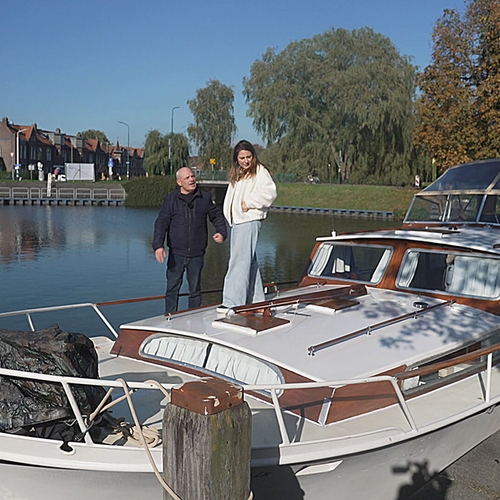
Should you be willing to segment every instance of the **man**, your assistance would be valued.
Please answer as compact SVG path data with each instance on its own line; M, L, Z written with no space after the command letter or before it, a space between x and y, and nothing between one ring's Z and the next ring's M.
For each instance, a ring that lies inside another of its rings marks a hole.
M227 238L227 229L224 217L220 209L213 203L209 194L198 189L195 176L190 168L185 167L178 170L176 174L177 189L165 196L163 203L155 223L153 240L152 244L156 259L159 263L163 263L166 257L164 242L166 237L169 250L166 273L167 285L165 297L165 313L170 313L178 310L178 299L184 273L185 271L189 288L189 308L201 306L201 274L204 262L204 256L208 241L207 216L215 228L213 239L216 243L221 243Z

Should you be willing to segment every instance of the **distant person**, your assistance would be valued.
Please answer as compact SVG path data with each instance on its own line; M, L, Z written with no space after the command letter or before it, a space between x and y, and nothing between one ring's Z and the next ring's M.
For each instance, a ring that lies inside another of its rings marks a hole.
M178 299L183 277L185 271L189 288L189 308L199 307L201 303L201 274L204 262L204 256L208 241L207 216L217 232L213 235L213 240L217 243L221 243L227 238L227 227L222 213L218 207L213 203L209 193L198 189L195 176L190 168L184 167L177 171L176 175L177 189L165 196L163 203L155 223L152 247L157 261L162 264L166 257L166 252L164 247L165 237L169 251L166 272L167 284L165 298L165 313L171 313L178 310Z
M231 229L230 254L228 269L224 282L222 306L218 307L218 312L225 313L230 308L237 306L261 301L265 299L262 282L256 255L257 244L262 222L266 218L268 209L277 197L277 191L276 186L267 168L259 162L255 149L249 141L242 140L234 148L231 168L229 174L229 184L223 207L224 215Z

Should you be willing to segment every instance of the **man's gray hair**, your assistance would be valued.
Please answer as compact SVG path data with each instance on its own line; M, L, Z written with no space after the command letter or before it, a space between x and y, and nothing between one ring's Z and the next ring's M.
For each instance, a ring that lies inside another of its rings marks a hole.
M188 169L192 172L193 172L191 168L187 167L182 167L176 171L176 177L177 181L179 179L180 171L180 170L184 169Z

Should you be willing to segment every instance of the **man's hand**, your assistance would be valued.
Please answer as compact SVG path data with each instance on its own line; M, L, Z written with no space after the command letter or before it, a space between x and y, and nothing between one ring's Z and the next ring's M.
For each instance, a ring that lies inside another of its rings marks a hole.
M219 233L215 233L213 236L213 240L217 243L222 243L224 241L224 237Z
M162 247L160 248L159 248L155 251L155 255L156 259L159 263L163 263L166 257L166 252L164 248Z

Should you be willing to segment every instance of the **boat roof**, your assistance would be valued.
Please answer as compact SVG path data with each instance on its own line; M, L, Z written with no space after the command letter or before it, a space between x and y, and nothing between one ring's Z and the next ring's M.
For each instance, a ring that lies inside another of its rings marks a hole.
M483 194L500 194L500 159L490 159L486 160L480 160L449 168L435 181L417 194L418 197L437 192L455 192L460 191L475 192L479 192Z
M398 367L418 364L424 359L435 358L469 343L500 327L500 317L459 304L450 305L439 299L425 297L426 306L444 304L420 316L412 317L334 344L311 355L311 347L333 339L337 339L405 314L417 313L420 306L418 297L412 294L372 288L367 288L367 294L356 298L354 306L339 310L312 304L276 308L272 316L286 320L285 324L260 332L222 321L213 307L179 313L168 318L160 316L122 325L121 329L171 333L212 342L233 348L311 379L321 381L357 378L380 374ZM311 291L311 287L303 287L280 295L281 298ZM326 285L312 289L333 290L340 285Z

